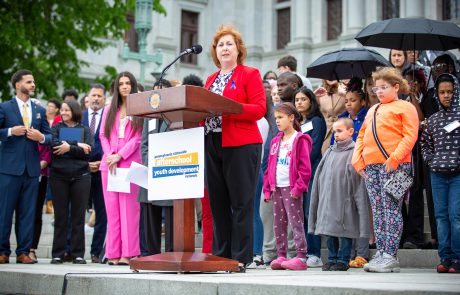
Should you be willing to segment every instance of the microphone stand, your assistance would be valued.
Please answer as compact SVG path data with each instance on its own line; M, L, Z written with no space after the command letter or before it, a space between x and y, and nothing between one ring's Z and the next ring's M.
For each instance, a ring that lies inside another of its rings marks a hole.
M169 64L162 70L159 80L159 89L162 89L162 80L165 73L175 62L183 56L193 52L183 52L177 57Z

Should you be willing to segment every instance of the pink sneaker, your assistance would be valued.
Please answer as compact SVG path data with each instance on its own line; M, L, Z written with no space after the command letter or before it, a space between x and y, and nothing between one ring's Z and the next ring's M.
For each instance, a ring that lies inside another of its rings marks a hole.
M281 263L281 267L285 269L296 270L306 270L307 268L307 264L299 258L295 257L287 261L285 261Z
M281 270L285 269L280 265L288 260L284 257L278 257L277 259L273 260L270 264L271 269L274 270Z

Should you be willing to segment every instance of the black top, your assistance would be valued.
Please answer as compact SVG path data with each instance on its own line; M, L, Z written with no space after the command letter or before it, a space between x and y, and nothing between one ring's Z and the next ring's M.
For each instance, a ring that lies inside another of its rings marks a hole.
M85 154L83 149L77 145L78 141L66 141L70 146L70 151L62 155L52 154L52 162L50 171L51 175L70 177L80 176L90 172L88 163L90 158L90 154ZM64 122L60 122L52 127L52 138L51 149L62 144L62 143L59 139L60 128L69 128ZM83 142L93 147L93 139L90 133L90 128L83 126L80 122L76 126L71 128L79 128L84 129L83 136Z

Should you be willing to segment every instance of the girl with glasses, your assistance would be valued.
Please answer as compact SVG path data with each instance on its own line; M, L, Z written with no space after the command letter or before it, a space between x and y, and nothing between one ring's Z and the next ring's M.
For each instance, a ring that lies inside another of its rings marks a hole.
M406 93L410 90L407 82L395 68L386 67L379 69L372 74L374 85L373 90L377 95L380 103L370 108L366 116L357 139L355 150L353 155L352 164L361 176L364 177L373 213L374 234L376 239L377 253L369 263L364 265L364 270L374 272L400 272L399 263L397 259L397 254L403 226L401 208L404 198L396 198L384 190L384 185L396 170L402 170L407 173L411 174L411 151L417 139L419 124L416 108L410 103L398 98L398 92ZM374 112L376 117L375 121L378 139L388 155L388 160L383 154L376 142L373 132L373 126Z

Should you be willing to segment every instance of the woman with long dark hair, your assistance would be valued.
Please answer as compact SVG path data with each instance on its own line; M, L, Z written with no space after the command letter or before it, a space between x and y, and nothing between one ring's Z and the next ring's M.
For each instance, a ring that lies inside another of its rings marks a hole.
M136 199L139 187L131 183L130 193L107 191L109 173L116 174L116 168L129 168L133 161L141 163L140 143L143 124L143 119L138 117L131 117L126 115L128 94L137 93L137 81L130 72L122 72L115 79L113 96L111 104L104 109L100 129L100 139L104 154L100 164L107 217L106 255L109 260L109 265L129 265L129 259L140 254L139 231L140 207Z

